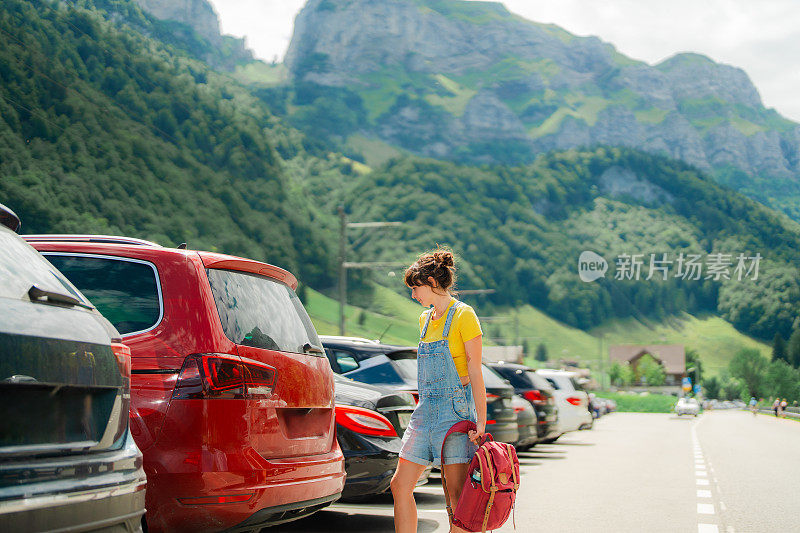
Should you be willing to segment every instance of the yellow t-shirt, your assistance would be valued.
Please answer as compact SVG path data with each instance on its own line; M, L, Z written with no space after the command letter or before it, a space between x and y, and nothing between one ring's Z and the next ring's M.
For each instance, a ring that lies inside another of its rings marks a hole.
M450 351L454 361L456 369L460 377L468 376L465 343L482 334L482 332L478 318L472 307L463 303L455 310L448 338ZM447 315L455 300L451 301L441 319L431 320L423 342L433 342L441 340ZM424 311L419 318L421 335L428 313L433 311Z

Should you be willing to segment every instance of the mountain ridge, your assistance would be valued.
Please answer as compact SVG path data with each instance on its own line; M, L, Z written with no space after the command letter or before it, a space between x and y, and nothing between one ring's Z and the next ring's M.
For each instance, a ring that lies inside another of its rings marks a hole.
M360 98L365 119L340 139L345 147L350 133L375 138L419 155L476 164L493 163L515 164L531 162L537 153L595 145L620 145L677 158L714 174L722 182L735 187L762 202L800 218L800 126L764 106L756 87L743 70L694 53L680 53L654 65L628 58L596 37L577 37L558 27L528 21L508 12L501 4L452 0L388 0L378 3L361 0L310 0L296 18L294 35L284 60L294 83L336 88ZM737 172L750 177L749 188Z

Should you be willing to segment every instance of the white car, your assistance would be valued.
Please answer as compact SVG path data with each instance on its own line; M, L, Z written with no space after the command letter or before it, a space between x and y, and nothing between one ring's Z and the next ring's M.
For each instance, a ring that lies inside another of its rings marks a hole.
M678 416L685 415L691 415L696 417L699 413L700 408L698 401L694 398L689 398L681 397L678 401L675 407L675 411Z
M558 426L561 434L582 429L590 429L593 424L593 418L588 406L589 400L587 393L582 389L576 380L576 373L558 370L540 369L535 372L546 379L554 387L554 395L558 412Z

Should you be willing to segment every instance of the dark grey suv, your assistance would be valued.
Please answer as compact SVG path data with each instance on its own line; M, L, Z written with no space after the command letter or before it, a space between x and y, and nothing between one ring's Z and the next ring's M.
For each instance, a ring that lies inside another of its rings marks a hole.
M145 480L140 453L129 432L130 370L130 350L119 342L119 334L64 276L15 233L20 221L12 211L0 204L0 531L26 532L60 530L140 531L144 510Z

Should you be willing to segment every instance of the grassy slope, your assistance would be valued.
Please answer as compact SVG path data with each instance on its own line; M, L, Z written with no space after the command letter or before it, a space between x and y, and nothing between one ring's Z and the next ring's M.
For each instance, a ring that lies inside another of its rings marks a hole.
M484 320L483 326L487 341L499 344L513 344L516 337L527 341L532 352L540 342L546 346L551 360L577 360L599 371L600 335L603 335L603 348L605 352L611 344L682 344L699 352L707 375L716 375L727 366L728 362L738 350L744 347L759 349L765 357L770 357L770 347L737 331L728 323L718 316L697 317L685 314L681 317L673 317L661 323L643 323L634 319L610 321L588 333L563 324L531 306L525 306L514 310L501 311L496 314L500 319L493 321ZM349 305L347 309L347 334L377 339L385 329L390 327L383 337L385 343L415 345L418 340L417 320L421 309L418 304L379 285L376 289L375 304L379 312L365 311L364 325L357 324L361 309ZM338 302L310 289L307 308L320 334L338 334Z

